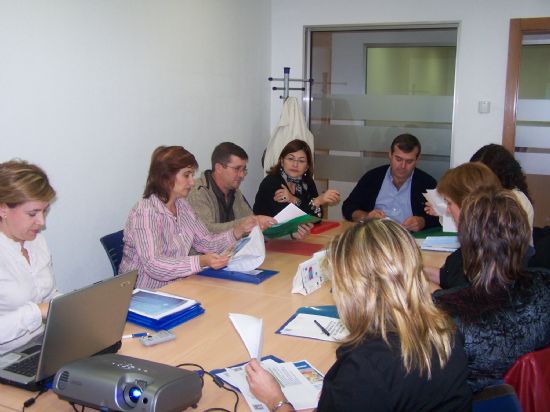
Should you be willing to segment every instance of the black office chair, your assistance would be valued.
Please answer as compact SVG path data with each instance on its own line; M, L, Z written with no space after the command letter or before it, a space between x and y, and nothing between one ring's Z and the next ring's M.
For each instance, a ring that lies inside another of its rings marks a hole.
M118 275L118 270L123 254L123 230L122 230L106 235L100 238L100 241L104 248L107 254L113 270L115 276Z

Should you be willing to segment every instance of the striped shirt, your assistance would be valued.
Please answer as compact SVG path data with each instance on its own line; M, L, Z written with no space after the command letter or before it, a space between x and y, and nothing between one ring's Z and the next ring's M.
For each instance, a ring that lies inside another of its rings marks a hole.
M216 234L209 232L205 225L199 220L186 200L182 198L176 200L176 217L171 213L163 202L156 195L152 195L148 198L141 199L130 212L124 231L124 246L123 257L118 273L123 273L138 269L137 288L157 289L176 279L187 276L200 271L199 256L189 256L189 252L192 247L200 253L220 253L233 244L235 240L232 230Z

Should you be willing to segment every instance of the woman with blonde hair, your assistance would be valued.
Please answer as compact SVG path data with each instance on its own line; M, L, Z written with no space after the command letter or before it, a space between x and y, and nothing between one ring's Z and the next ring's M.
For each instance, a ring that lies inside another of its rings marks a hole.
M462 204L461 217L458 228L464 262L465 275L469 282L467 286L434 292L434 298L439 306L448 311L456 322L465 339L465 348L468 359L469 376L468 381L473 391L477 392L486 386L499 383L506 372L521 355L550 345L550 317L547 312L550 305L550 271L539 269L526 270L523 266L523 260L530 236L530 230L527 214L510 190L476 191L466 198Z
M390 410L394 411L471 410L471 393L466 383L466 360L461 341L455 334L455 328L451 319L435 307L431 300L429 285L422 272L422 259L419 249L407 230L397 223L384 219L372 219L351 228L330 243L327 254L327 272L332 274L333 293L339 315L349 334L337 351L337 360L325 377L317 411ZM275 379L259 365L257 361L253 360L246 367L247 377L252 393L273 411L289 411L294 409L287 401Z
M55 191L50 184L47 176L43 170L37 166L21 160L12 160L0 164L0 346L0 355L24 344L43 331L43 321L46 317L50 300L58 294L52 270L51 254L44 238L39 231L43 229L48 208L55 195Z

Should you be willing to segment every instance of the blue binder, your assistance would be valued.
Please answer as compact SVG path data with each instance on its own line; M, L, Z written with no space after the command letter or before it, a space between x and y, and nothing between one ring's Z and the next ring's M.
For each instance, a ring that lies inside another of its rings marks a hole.
M128 312L127 321L144 327L156 331L164 329L167 330L196 317L204 313L205 311L203 307L198 303L180 312L169 315L157 320L130 312Z
M207 268L196 275L218 278L249 283L258 284L278 273L278 271L258 269L262 271L257 275L251 275L246 273L234 271L227 271L229 270Z

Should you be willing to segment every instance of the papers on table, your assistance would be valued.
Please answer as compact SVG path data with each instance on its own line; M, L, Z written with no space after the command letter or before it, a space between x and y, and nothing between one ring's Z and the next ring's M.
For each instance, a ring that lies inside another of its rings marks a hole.
M230 313L229 317L235 328L239 334L249 353L251 358L260 359L263 342L263 320L252 316L241 314Z
M453 252L460 247L460 244L457 236L429 236L422 242L421 249L426 250Z
M270 358L262 360L261 365L273 375L279 383L286 398L292 403L296 410L314 408L317 406L320 392L322 387L323 379L323 375L305 360L297 362L279 363ZM213 372L219 377L232 386L238 389L243 395L249 406L252 411L270 411L267 407L253 396L250 391L246 379L245 364L227 368L221 371Z
M326 277L322 270L322 262L325 258L326 250L321 251L316 253L309 259L299 264L297 271L293 279L292 289L291 293L299 293L303 295L307 295L320 288L326 278Z
M274 218L278 223L263 231L264 235L269 238L275 238L291 234L296 232L299 225L305 223L314 223L320 221L320 218L307 214L290 202L282 211L277 214Z
M285 335L295 336L334 342L345 338L349 333L339 318L302 313L296 313L276 332Z
M194 300L162 292L139 289L135 289L128 309L135 314L147 317L148 318L157 320L167 316L191 307L198 303Z
M445 201L439 194L436 189L429 189L423 194L426 199L431 205L434 210L442 219L441 223L443 227L443 232L457 232L456 224L452 218L447 211L447 205Z

